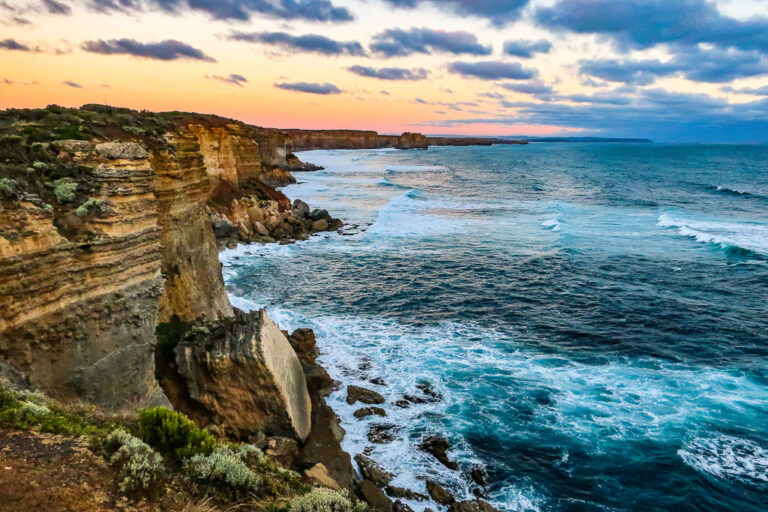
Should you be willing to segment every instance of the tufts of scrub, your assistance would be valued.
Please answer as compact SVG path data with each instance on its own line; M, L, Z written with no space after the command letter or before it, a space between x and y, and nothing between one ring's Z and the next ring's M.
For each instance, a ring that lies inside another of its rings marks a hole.
M70 203L74 201L77 188L77 183L69 177L65 177L57 180L53 183L54 187L54 192L56 199L59 203Z
M216 448L209 455L197 454L185 460L183 470L187 479L191 480L216 489L220 492L224 486L236 495L243 493L256 493L259 489L263 480L249 466L248 462L257 461L264 457L261 451L251 445L241 445L236 447L223 445Z
M182 413L162 407L139 410L138 436L150 445L154 447L162 453L172 455L179 459L200 454L206 455L211 453L216 444L215 438L207 431L199 428L187 417Z
M123 430L119 429L110 433L104 441L103 447L108 460L118 471L120 481L119 486L121 492L129 493L147 489L161 478L163 470L163 458L147 444Z
M103 208L107 203L108 201L104 199L89 198L86 202L81 205L75 210L75 214L79 217L84 217L91 213L92 211L97 210L102 210L103 212Z
M366 504L359 502L354 506L349 497L347 490L336 491L326 488L315 488L308 494L292 499L290 507L290 512L365 512L367 509Z

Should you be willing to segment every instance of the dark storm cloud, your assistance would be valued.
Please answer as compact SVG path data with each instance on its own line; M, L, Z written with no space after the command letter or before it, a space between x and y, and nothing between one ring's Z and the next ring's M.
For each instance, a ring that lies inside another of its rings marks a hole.
M63 81L62 84L66 85L73 88L82 88L84 87L80 84L76 82L69 80L65 81Z
M143 58L167 61L184 59L211 62L217 62L212 58L208 56L200 50L180 41L172 40L150 43L144 43L131 39L117 39L113 40L96 40L83 42L80 47L88 52L106 55L128 55Z
M454 62L449 64L448 69L452 72L467 77L487 80L512 79L523 80L533 78L537 73L533 70L525 68L518 62L487 61L485 62Z
M71 7L65 3L54 0L42 0L42 4L48 13L58 15L63 15L67 16L71 14Z
M371 50L389 57L410 55L416 53L429 54L439 52L455 54L488 55L493 51L491 47L480 44L476 36L468 32L458 31L444 31L425 28L414 28L406 30L396 28L386 30L374 36L374 42L370 45Z
M426 79L429 73L426 69L422 68L411 69L392 67L376 68L357 65L346 68L351 72L360 76L380 79L383 80L393 80L416 81Z
M504 43L503 50L505 54L525 58L530 58L537 53L547 53L552 49L552 45L548 40L530 41L518 41L512 40Z
M275 87L289 91L325 95L339 94L343 92L336 86L330 83L319 83L297 82L295 83L274 83Z
M311 52L329 55L361 55L365 53L360 43L353 41L342 42L321 35L311 34L296 36L283 32L261 32L255 33L233 32L226 38L230 40L265 44L280 47L291 52Z
M302 20L326 22L341 22L350 21L354 18L352 14L347 8L335 6L330 0L147 0L148 4L153 4L163 10L175 13L182 13L189 10L200 11L204 12L216 19L248 21L254 14L287 20Z

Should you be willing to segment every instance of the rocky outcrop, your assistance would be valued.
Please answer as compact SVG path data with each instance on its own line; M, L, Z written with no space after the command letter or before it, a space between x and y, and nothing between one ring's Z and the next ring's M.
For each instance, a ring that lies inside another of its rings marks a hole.
M302 366L287 338L267 315L264 310L246 314L240 312L233 317L213 322L187 324L181 329L176 340L168 338L162 340L158 358L158 368L164 387L175 406L200 424L214 424L221 433L243 440L260 432L275 436L285 436L304 441L310 433L312 408Z

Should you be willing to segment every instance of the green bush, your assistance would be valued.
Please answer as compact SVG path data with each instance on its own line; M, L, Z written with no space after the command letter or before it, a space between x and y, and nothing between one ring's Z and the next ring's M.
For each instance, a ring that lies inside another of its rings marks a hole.
M54 184L54 193L58 202L61 203L70 203L74 201L77 188L77 184L70 178L65 177L55 181Z
M88 215L92 211L101 208L108 202L104 199L89 198L86 202L81 205L75 210L75 214L79 217L83 217Z
M18 185L16 181L12 179L4 178L0 178L0 197L12 199L18 197Z
M216 444L215 438L208 432L198 427L182 413L162 407L139 410L138 436L146 442L157 449L162 453L173 454L179 459L199 454L210 454Z
M260 459L262 455L260 450L249 445L242 445L238 447L226 446L219 446L211 453L207 455L201 454L195 455L185 460L184 471L186 478L221 490L222 486L226 487L236 494L242 492L252 493L257 491L263 480L250 468L247 462L255 458Z
M362 503L353 505L346 490L336 491L326 488L315 488L310 493L296 498L291 501L290 512L363 512L368 508Z
M151 484L157 481L161 476L163 467L162 462L162 457L149 446L139 439L122 430L118 429L109 434L103 444L105 453L110 463L118 469L119 485L121 492L133 492L149 488Z

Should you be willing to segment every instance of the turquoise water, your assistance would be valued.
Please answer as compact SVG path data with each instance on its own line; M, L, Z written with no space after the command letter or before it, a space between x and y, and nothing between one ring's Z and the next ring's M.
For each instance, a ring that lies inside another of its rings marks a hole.
M354 419L343 387L329 397L347 432L343 447L352 453L367 452L398 476L394 484L424 492L423 476L436 478L467 499L474 490L466 473L477 465L488 471L488 499L503 510L768 510L768 147L589 144L535 144L484 148L436 148L425 151L321 151L304 153L301 158L327 167L323 172L298 174L299 184L285 188L287 194L328 210L348 223L344 234L321 235L294 245L241 247L223 254L225 277L234 303L245 309L264 306L283 328L312 327L317 332L323 363L336 380L375 389L387 397L387 418ZM449 438L461 471L452 472L415 448L422 436L434 433ZM371 444L366 433L372 424L383 424L393 439L386 444ZM406 408L393 405L405 395L422 398ZM411 502L416 511L435 504Z

